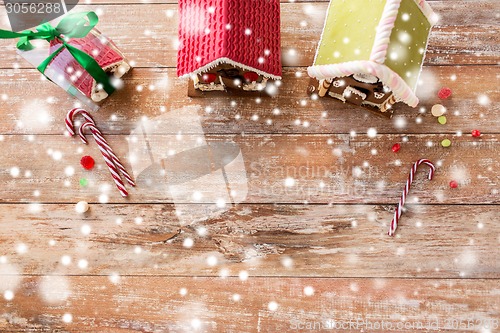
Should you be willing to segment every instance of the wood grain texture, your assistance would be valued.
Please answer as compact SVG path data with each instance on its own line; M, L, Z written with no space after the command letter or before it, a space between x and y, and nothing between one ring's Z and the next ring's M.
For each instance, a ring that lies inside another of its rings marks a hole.
M477 140L470 137L442 135L411 136L397 155L391 151L392 144L401 140L400 135L380 135L372 139L363 134L352 137L348 135L247 135L229 136L207 135L203 139L210 144L234 142L241 150L245 170L226 170L231 176L240 177L246 173L248 188L245 203L358 203L393 204L397 203L411 166L416 159L424 157L434 161L438 166L434 181L428 182L424 169L419 174L408 202L453 204L470 203L499 203L498 189L499 179L497 168L500 162L498 137L495 133ZM102 193L109 195L109 202L148 203L154 202L171 203L172 199L167 186L186 182L178 177L199 178L197 167L172 175L168 180L161 174L161 170L141 172L137 180L139 186L131 189L129 198L125 201L114 188L111 179L95 143L85 146L76 138L49 136L4 136L0 144L4 156L0 163L0 181L3 185L0 202L74 202L77 197L94 203ZM182 142L196 141L200 136L184 135L180 145L176 135L155 135L149 137L149 144L157 161L167 161L167 151L184 147ZM146 153L135 158L145 162L140 165L151 166L144 158L149 158L145 141L133 142L138 136L120 136L108 136L109 142L119 156L127 157L128 146ZM78 166L74 176L66 176L66 166L76 166L82 156L88 154L95 157L98 165L98 172L88 173ZM220 179L216 176L197 181L196 186L206 197L217 198ZM90 184L82 189L78 184L79 177L88 177ZM440 142L449 137L453 143L452 148L442 148ZM456 179L460 184L460 188L453 190L449 188L449 181ZM19 168L20 177L12 177L10 171L13 166ZM296 182L290 186L285 185L288 177ZM54 160L54 156L60 156L62 160ZM34 191L39 191L39 196L34 196Z
M331 98L311 99L306 92L307 86L314 82L308 78L303 67L285 69L278 95L273 98L262 98L259 104L255 98L236 97L198 98L187 97L187 80L177 80L174 69L135 69L125 80L125 88L114 93L94 116L99 128L106 134L127 134L145 118L153 120L167 116L171 112L188 105L201 108L198 113L205 133L210 134L269 133L298 134L313 133L317 134L358 132L363 134L372 126L382 133L455 133L461 130L465 135L478 128L484 133L500 133L500 122L495 120L500 109L500 99L496 86L491 82L498 82L500 67L476 66L426 66L422 75L426 84L419 87L418 95L422 101L418 108L412 108L399 103L395 108L393 120L378 117L367 111ZM58 87L48 81L40 82L40 74L34 70L2 70L0 74L0 90L5 99L0 99L0 109L3 115L0 119L0 134L62 134L65 130L63 119L66 113L74 104L74 100ZM443 103L448 109L448 125L440 125L429 112L434 103ZM454 90L452 98L443 102L438 99L437 92L444 85ZM184 119L180 117L168 119L173 128L182 126ZM35 84L37 88L37 95L26 99ZM485 96L490 102L482 105L480 96ZM160 129L157 133L166 134L169 129ZM43 122L36 119L43 118Z
M136 5L132 4L119 6L81 5L80 10L93 10L98 12L100 20L99 30L115 41L129 59L135 61L137 67L176 67L177 19L177 4L160 4ZM482 0L471 2L457 2L450 8L449 2L436 2L432 5L436 12L442 14L441 22L436 26L431 35L425 64L441 65L462 64L497 64L500 41L500 30L494 13L500 4L495 0ZM300 3L283 3L282 8L282 49L284 66L308 66L312 64L315 52L323 26L327 3L306 4ZM15 42L11 40L1 40L0 45L6 51L0 59L0 68L11 68L15 67L30 68L32 67L15 53ZM0 28L8 29L5 8L0 7L0 22L6 22ZM135 20L117 20L116 17L133 17ZM457 26L458 21L461 25Z
M23 275L81 275L108 275L114 273L122 275L201 276L237 275L246 270L250 276L355 277L482 278L499 278L500 272L497 249L500 239L499 206L410 205L403 217L395 239L386 235L394 205L238 205L224 213L207 216L199 222L186 225L177 219L175 206L163 204L113 205L93 204L87 215L74 215L74 205L50 204L11 205L3 204L0 213L0 252L7 256L9 264L0 267L0 276L12 269ZM191 215L203 210L200 205L191 205ZM27 253L16 252L21 243L29 249ZM78 265L80 260L87 260L88 267L83 268ZM71 264L62 260L63 256L70 256Z
M373 329L376 322L380 325L382 320L394 328L406 322L410 325L409 332L426 331L457 332L452 321L479 323L498 322L499 312L498 284L491 280L441 280L385 279L249 278L246 282L235 278L216 279L203 277L187 278L123 276L115 286L107 277L70 276L66 277L37 277L27 276L21 282L13 302L0 303L0 311L9 311L0 317L0 327L11 332L97 332L128 332L132 331L149 332L281 332L296 331L302 325L325 325L321 331L332 331L327 328L335 322L346 324L345 328L336 331L357 332L367 328L371 332L388 332L388 329ZM68 294L56 294L50 291L39 292L52 283L66 284ZM72 323L61 322L65 313L72 314ZM304 296L304 287L312 288L313 296ZM477 325L473 331L488 330L485 326ZM277 308L273 311L268 309L271 302L276 302ZM359 320L360 326L349 326L349 321L355 323ZM53 300L49 305L44 299Z
M82 2L79 10L96 10L100 17L99 29L114 40L137 66L125 80L125 88L111 97L93 117L129 169L129 146L136 144L131 132L150 123L147 148L140 146L143 153L174 150L168 143L202 137L209 143L234 142L241 148L248 185L243 202L223 210L207 200L179 203L167 186L194 175L192 168L167 179L158 168L142 174L128 201L119 197L93 140L87 147L76 138L64 137L63 117L75 102L15 54L15 41L0 40L0 303L0 332L286 332L315 324L316 331L389 332L388 328L361 327L331 330L327 324L357 322L424 325L397 332L500 332L497 325L500 314L498 245L500 241L499 198L499 100L498 89L500 46L498 19L500 1L491 0L430 1L441 20L432 33L421 86L417 89L422 104L416 109L399 105L393 120L379 118L363 110L331 99L312 100L305 92L310 82L305 69L312 63L328 1L281 1L284 78L275 98L208 97L187 98L187 82L176 78L177 5L175 0L95 0ZM424 156L438 164L434 181L428 182L425 169L419 171L395 239L385 234L412 162ZM448 124L439 125L429 111L432 105L441 102L447 107ZM195 183L205 198L217 196L215 177ZM98 161L96 169L88 173L79 167L79 159L89 153ZM91 210L82 216L74 213L74 203L80 200L91 202ZM453 89L452 99L441 101L435 95L443 85ZM4 4L0 6L0 28L8 28ZM228 168L225 178L244 180L242 174ZM199 116L176 116L186 105ZM471 129L480 129L484 136L474 140L470 135ZM201 130L191 133L188 124L201 122ZM451 138L452 146L446 149L439 145L442 139ZM390 148L397 141L403 145L396 155ZM87 188L77 185L82 176L89 180ZM370 127L379 131L376 137L366 136ZM459 181L458 189L449 188L450 179ZM64 323L64 314L72 314L71 323Z
M85 4L89 5L90 4L106 5L127 4L178 4L178 1L174 0L85 0L80 3L80 5ZM301 3L312 4L314 5L318 3L326 3L330 0L280 0L280 3L284 4L291 3ZM452 3L458 0L426 0L431 3L439 2L445 2ZM469 2L476 1L478 0L462 0L464 3ZM67 1L66 3L71 3L71 1ZM4 6L3 2L0 6Z

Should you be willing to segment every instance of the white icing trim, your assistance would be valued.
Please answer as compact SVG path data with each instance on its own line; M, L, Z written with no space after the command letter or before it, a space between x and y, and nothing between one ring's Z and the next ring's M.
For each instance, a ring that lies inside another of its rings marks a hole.
M220 83L219 84L211 83L200 83L198 76L194 76L193 80L194 84L194 88L203 91L224 91L225 89L224 83L222 81L219 76Z
M370 57L369 60L382 64L385 62L387 52L390 41L390 37L394 28L395 24L398 14L400 5L402 0L387 0L381 18L377 27L376 28L376 33Z
M217 84L213 83L200 83L197 75L193 76L194 88L203 91L226 91L226 86L219 75L219 82L221 82ZM245 91L263 91L267 84L268 78L262 78L262 82L258 83L255 81L248 83L242 83L241 88Z
M221 57L205 65L190 73L185 74L179 77L182 78L191 77L191 76L200 74L207 71L212 69L222 64L228 64L235 67L239 67L245 70L252 71L264 77L273 79L274 80L279 80L283 77L270 74L255 68L236 62L230 59L225 57Z
M386 102L387 101L381 102L383 103L377 104L372 102L366 101L368 100L363 100L361 104L363 106L369 106L378 108L380 111L381 112L388 112L386 111L382 111L381 108ZM346 103L346 100L343 95L342 95L329 91L328 94L331 97L338 99L343 102Z
M379 104L374 103L369 101L364 100L361 105L365 105L375 107L379 109L381 109L381 108L385 102L383 102ZM379 110L382 112L387 112L385 111Z
M313 66L308 67L308 75L319 80L350 76L358 73L374 75L378 77L383 84L389 87L397 101L401 101L412 107L418 106L418 99L414 92L402 78L396 73L386 66L372 61L353 61L337 64Z
M346 100L343 95L341 95L330 91L329 90L328 95L334 98L336 98L342 101L342 102L346 102Z
M361 97L362 100L365 100L367 96L366 94L351 86L347 86L344 90L343 92L343 96L346 98L350 97L347 95L350 94L354 94L360 97Z
M243 83L242 88L245 91L263 91L267 85L267 78L263 78L262 80L263 81L258 83L255 81L247 83Z
M376 77L372 75L357 73L358 74L354 74L353 77L354 79L360 82L372 84L377 83L378 81L377 77Z

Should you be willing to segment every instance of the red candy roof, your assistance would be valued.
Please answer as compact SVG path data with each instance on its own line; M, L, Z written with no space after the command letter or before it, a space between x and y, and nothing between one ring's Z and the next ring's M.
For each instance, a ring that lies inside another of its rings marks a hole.
M81 66L65 48L50 62L51 68L57 68L61 74L86 96L91 98L92 91L95 81L91 75L87 72ZM114 48L109 45L105 44L93 33L89 33L88 35L82 38L71 39L67 44L74 46L92 56L100 66L105 70L121 63L124 59ZM62 46L62 41L55 39L50 42L50 52L51 54ZM81 73L81 76L75 76L75 73ZM72 67L72 71L67 69Z
M179 0L179 43L177 70L178 76L187 76L205 71L222 63L235 65L273 79L281 79L280 28L280 0Z

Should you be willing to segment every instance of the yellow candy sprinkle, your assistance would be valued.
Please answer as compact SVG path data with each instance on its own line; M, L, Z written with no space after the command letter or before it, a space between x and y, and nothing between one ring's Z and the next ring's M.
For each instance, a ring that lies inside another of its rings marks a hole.
M438 118L438 122L443 125L447 123L447 118L445 116L441 116L439 117Z
M447 147L451 146L451 141L449 139L446 139L442 140L441 144L443 147Z

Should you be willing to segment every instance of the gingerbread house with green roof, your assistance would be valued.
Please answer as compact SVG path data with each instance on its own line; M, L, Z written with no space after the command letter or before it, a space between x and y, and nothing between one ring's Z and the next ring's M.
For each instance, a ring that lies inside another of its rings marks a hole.
M310 76L319 80L318 94L322 97L327 95L350 103L375 109L384 112L390 112L395 103L402 102L414 107L419 103L415 94L416 88L422 68L430 32L436 21L436 16L425 0L330 0L324 27L313 65L307 69Z

